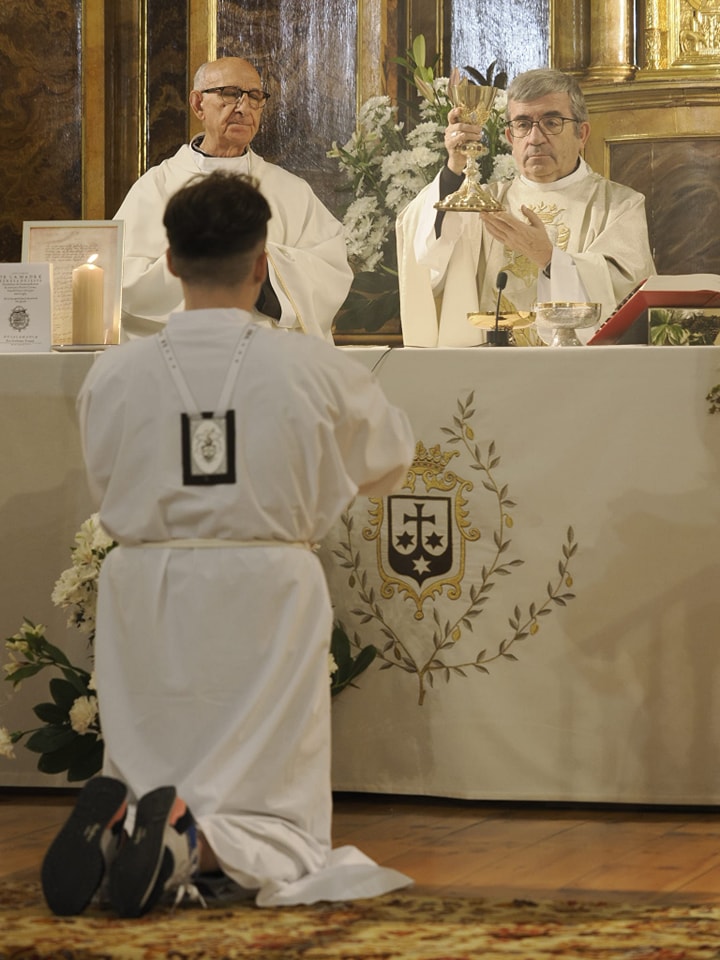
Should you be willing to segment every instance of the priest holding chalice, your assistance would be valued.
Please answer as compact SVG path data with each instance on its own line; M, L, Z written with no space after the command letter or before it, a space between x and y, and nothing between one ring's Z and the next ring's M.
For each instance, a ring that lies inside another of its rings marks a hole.
M649 243L644 196L593 171L581 156L590 133L587 107L577 80L559 71L542 68L519 74L507 89L506 134L517 170L514 177L481 186L488 203L467 200L467 181L474 178L468 155L482 139L482 122L467 121L467 108L461 104L450 110L445 136L447 163L438 175L398 216L397 233L402 332L405 346L475 346L485 341L486 332L467 320L469 314L481 312L530 313L539 301L597 302L602 305L597 324L578 332L585 342L636 285L656 272ZM552 331L538 326L539 337L549 343ZM502 290L498 291L498 276L503 275Z

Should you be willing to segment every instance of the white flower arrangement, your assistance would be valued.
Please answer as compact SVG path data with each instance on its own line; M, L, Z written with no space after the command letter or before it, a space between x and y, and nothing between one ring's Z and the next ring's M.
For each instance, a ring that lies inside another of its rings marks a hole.
M348 258L355 275L353 286L335 325L336 331L355 330L375 331L399 314L395 221L398 214L438 173L446 159L443 137L452 103L448 91L448 77L435 77L432 68L425 66L425 39L419 36L405 58L398 61L406 70L419 95L416 112L419 118L409 129L399 119L398 107L385 95L370 97L359 109L356 130L344 145L334 142L328 156L338 161L351 197L346 206L343 222ZM466 70L476 82L494 85L498 91L483 134L489 153L480 160L481 180L485 182L512 177L516 172L509 145L503 135L507 77L502 73L493 76L494 63L484 76L469 66Z

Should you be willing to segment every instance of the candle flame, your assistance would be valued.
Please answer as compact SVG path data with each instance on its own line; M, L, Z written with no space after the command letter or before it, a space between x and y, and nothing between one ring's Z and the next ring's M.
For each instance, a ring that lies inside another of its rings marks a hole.
M95 262L98 258L99 254L95 253L91 255L87 258L87 263L91 264Z

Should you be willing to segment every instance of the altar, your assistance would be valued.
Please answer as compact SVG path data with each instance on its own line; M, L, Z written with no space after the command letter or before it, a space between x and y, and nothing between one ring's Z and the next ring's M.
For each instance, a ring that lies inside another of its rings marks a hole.
M319 549L337 616L358 649L371 643L379 651L371 667L333 701L333 784L337 790L498 800L696 804L720 803L720 665L715 638L720 620L720 483L720 422L706 396L720 380L719 348L630 346L563 349L423 349L345 348L374 371L389 397L409 412L419 446L405 489L379 501L357 498ZM2 639L15 632L24 616L48 625L48 638L82 656L86 644L49 600L54 581L68 563L74 533L90 511L74 414L74 399L92 354L1 356L3 473L0 483ZM44 680L30 680L12 697L9 683L0 690L0 725L15 729L33 725L32 705L42 698ZM19 745L16 760L0 759L0 785L66 785L65 780L36 773L34 756Z

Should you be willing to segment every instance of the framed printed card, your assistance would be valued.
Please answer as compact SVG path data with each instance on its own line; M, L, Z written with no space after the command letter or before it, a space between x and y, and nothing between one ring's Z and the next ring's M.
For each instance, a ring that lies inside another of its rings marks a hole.
M80 220L76 221L25 221L23 227L22 262L49 262L53 267L52 338L54 345L69 345L75 343L117 343L119 339L121 308L124 222L111 220Z

